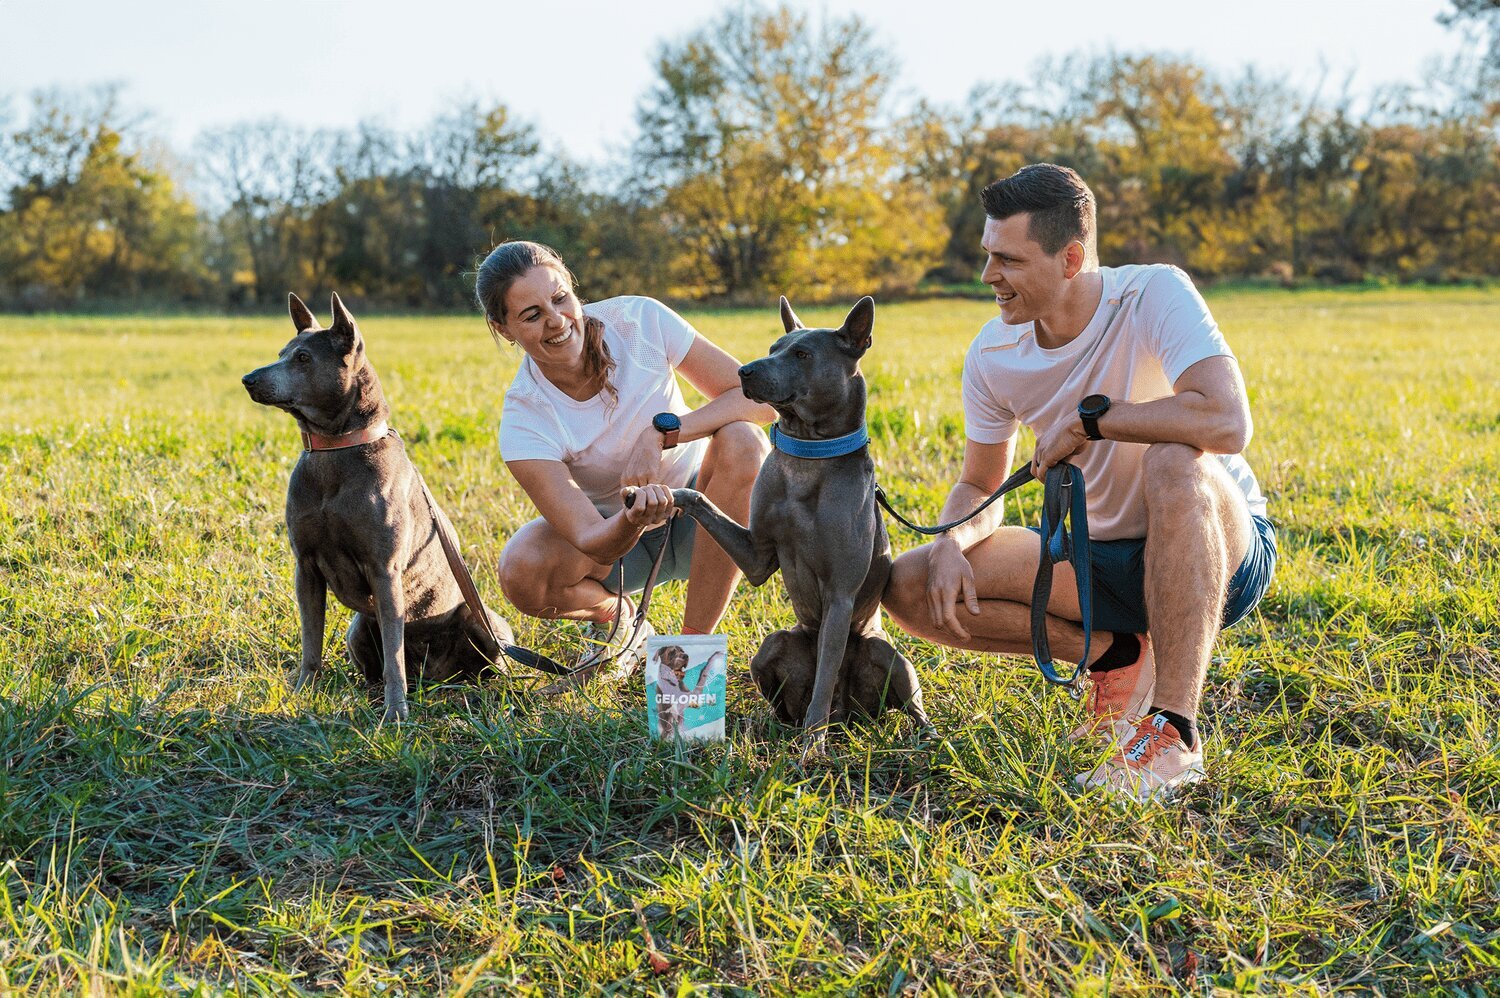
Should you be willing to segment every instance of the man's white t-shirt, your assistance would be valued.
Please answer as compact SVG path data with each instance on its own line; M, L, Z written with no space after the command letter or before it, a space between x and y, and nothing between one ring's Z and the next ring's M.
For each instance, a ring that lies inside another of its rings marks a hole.
M502 460L550 460L563 462L578 485L605 517L621 510L621 478L631 446L657 413L668 411L681 415L690 412L676 380L675 369L686 356L695 339L695 329L667 306L649 297L621 296L585 305L582 311L604 323L604 340L616 364L610 379L618 395L617 402L603 392L585 401L576 401L552 385L526 356L505 395L499 434ZM708 441L706 437L663 452L661 483L674 488L686 486L701 464Z
M1169 396L1177 379L1194 363L1213 356L1234 356L1200 294L1183 271L1167 264L1101 268L1103 287L1099 308L1080 336L1056 350L1038 346L1033 322L1010 326L997 317L984 326L967 351L962 377L967 438L984 445L1007 441L1022 423L1041 436L1064 421L1078 421L1077 404L1089 394L1104 394L1113 399L1141 402ZM1147 444L1094 440L1068 461L1081 469L1086 483L1090 534L1099 541L1146 537L1146 515L1142 466ZM1265 516L1266 502L1248 465L1241 455L1219 456L1245 497L1251 514Z

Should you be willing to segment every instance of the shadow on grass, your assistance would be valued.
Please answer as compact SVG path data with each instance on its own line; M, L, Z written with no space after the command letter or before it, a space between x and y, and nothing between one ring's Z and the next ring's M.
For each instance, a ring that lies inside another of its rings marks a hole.
M177 685L153 697L112 695L106 686L59 687L9 703L0 718L0 754L9 762L0 779L6 806L0 816L0 849L32 868L42 868L60 853L96 872L115 890L152 895L194 879L215 885L264 878L284 887L353 877L364 886L477 874L493 862L501 872L648 850L670 852L680 838L729 835L730 814L778 787L804 782L788 732L768 721L739 723L729 743L687 746L653 741L645 734L643 695L636 689L616 703L601 702L599 687L546 706L504 687L436 687L416 692L411 724L381 726L377 708L363 704L321 714L168 707ZM873 773L859 774L866 793L895 804L921 780L909 752L880 752ZM830 765L813 780L848 780Z

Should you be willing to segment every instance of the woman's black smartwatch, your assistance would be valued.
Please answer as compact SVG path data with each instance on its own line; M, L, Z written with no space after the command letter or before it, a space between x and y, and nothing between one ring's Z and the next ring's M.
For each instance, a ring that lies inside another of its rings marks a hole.
M1095 441L1104 439L1099 431L1098 420L1108 412L1111 406L1111 401L1109 397L1101 394L1092 394L1082 399L1077 408L1078 414L1082 422L1087 438Z
M671 412L663 412L655 415L652 420L653 428L663 435L663 450L672 449L677 445L681 427L681 420L677 415Z

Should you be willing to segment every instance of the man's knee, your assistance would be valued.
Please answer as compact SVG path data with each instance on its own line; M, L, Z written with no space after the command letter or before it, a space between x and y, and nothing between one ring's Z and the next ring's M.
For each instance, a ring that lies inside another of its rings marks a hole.
M1156 443L1148 446L1143 459L1143 471L1145 479L1145 498L1148 510L1155 508L1159 512L1186 506L1197 508L1211 504L1213 468L1210 462L1211 458L1195 447L1178 443Z
M925 546L906 552L894 560L882 602L889 612L899 621L909 620L915 609L921 607L927 584L927 552Z
M1169 485L1206 474L1206 469L1200 462L1204 452L1187 444L1164 442L1148 445L1143 460L1143 470L1150 480L1149 485L1152 490L1159 484Z

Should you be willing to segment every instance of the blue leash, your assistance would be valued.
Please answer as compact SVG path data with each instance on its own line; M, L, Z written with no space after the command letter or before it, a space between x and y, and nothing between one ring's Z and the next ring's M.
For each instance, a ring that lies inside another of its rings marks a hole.
M1093 619L1091 557L1087 520L1085 483L1081 470L1063 461L1046 472L1041 522L1040 559L1032 596L1031 617L1033 656L1045 680L1059 686L1071 686L1081 678L1088 658ZM1063 677L1056 671L1046 630L1046 613L1051 594L1054 565L1065 562L1072 563L1078 587L1078 597L1085 637L1084 653L1070 676ZM913 523L892 508L882 488L877 483L875 491L876 502L900 523L917 533L929 536L939 534L969 520L1006 494L1035 479L1029 462L1013 474L989 497L974 510L962 518L932 527L924 527Z
M1062 463L1049 469L1046 476L1041 524L1041 556L1032 595L1031 616L1033 655L1045 679L1055 685L1071 685L1080 679L1088 660L1093 619L1091 558L1084 479L1080 471L1070 464ZM1055 670L1046 627L1047 606L1050 600L1054 565L1071 562L1076 578L1084 638L1083 654L1069 677L1063 678Z

